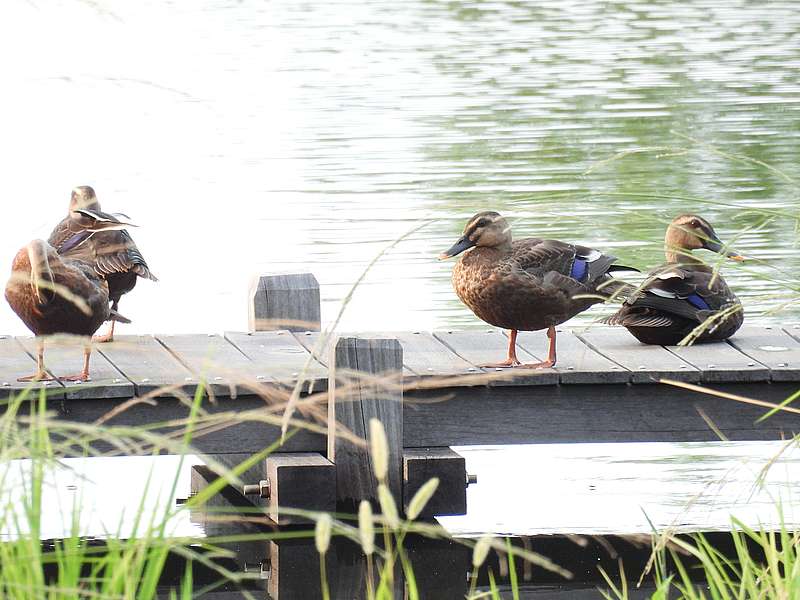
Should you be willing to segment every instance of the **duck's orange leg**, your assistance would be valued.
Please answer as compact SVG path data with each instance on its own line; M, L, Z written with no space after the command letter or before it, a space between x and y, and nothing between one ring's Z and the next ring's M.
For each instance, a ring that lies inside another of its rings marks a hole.
M520 365L525 368L529 368L533 369L540 368L549 368L554 366L557 360L556 353L556 331L554 326L550 326L547 331L547 336L549 340L548 359L538 363L531 363Z
M90 380L89 373L89 366L91 351L91 345L87 345L84 350L84 364L82 372L78 374L59 377L59 380L64 381L82 381L84 382Z
M17 378L19 382L37 381L51 381L56 378L46 372L44 368L44 362L43 358L44 348L44 342L40 341L37 345L37 372L33 375L21 377Z
M508 356L506 360L498 363L479 365L482 367L491 368L514 367L519 366L521 364L516 355L516 348L517 330L510 330L508 352Z
M98 336L93 336L91 340L95 343L99 343L112 342L114 338L114 331L116 320L111 320L110 328L108 332L102 335Z

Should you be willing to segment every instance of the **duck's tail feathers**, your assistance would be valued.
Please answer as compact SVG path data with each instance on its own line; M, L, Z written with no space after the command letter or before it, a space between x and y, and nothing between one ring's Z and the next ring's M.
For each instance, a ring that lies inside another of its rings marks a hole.
M613 264L608 267L607 271L610 272L621 271L642 272L638 268L622 265Z
M116 321L121 323L128 324L132 323L132 321L122 315L115 309L110 309L110 315L108 321Z
M596 291L610 299L614 299L623 300L629 298L638 291L636 286L627 282L609 277L597 285Z
M634 312L626 307L616 313L602 320L601 323L614 326L633 327L668 327L674 324L674 319L667 315L650 313L645 311L641 312Z

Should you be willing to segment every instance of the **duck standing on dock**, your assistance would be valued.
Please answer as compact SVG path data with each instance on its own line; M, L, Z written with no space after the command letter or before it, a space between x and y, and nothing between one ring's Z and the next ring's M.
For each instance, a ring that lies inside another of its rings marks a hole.
M79 186L72 191L68 215L55 227L48 240L61 256L78 259L91 265L97 274L107 282L112 311L117 311L121 296L133 290L139 277L157 281L125 227L134 225L119 220L126 215L103 212L94 190L89 186ZM115 320L111 320L109 333L95 338L96 342L113 341Z
M5 289L5 297L13 310L37 337L56 334L69 334L90 337L105 321L111 319L129 322L109 308L109 294L107 282L97 275L92 266L82 261L60 256L55 249L43 240L34 240L18 252L12 263L12 274ZM54 379L45 372L43 356L44 342L40 337L37 350L37 371L33 376L21 377L19 381L36 381ZM92 344L85 345L83 370L79 374L60 377L57 379L69 381L87 381L89 377L89 363Z
M650 271L643 285L628 297L619 311L605 320L606 324L623 326L642 343L661 345L676 345L702 324L707 323L707 327L698 330L695 342L722 341L733 335L743 323L744 317L741 303L717 271L692 254L691 250L704 248L723 255L736 261L743 261L743 257L723 244L708 221L696 215L685 214L677 217L668 226L665 238L666 263Z
M590 248L558 241L535 238L513 240L509 224L495 211L477 213L468 222L460 239L438 258L445 259L467 252L457 261L452 274L453 285L458 296L478 317L492 325L510 330L507 360L486 367L551 368L556 362L556 326L620 290L628 284L613 279L609 274L613 271L637 269L615 265L616 258ZM547 361L522 365L516 355L516 339L518 330L529 331L547 329L549 348Z

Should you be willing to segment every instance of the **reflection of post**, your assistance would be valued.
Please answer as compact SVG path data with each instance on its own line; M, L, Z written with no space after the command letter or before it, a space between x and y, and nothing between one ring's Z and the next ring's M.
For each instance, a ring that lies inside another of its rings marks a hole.
M272 275L263 275L253 281L250 288L248 309L249 327L251 331L287 330L294 331L319 331L321 319L319 284L312 273L300 273L298 274Z
M345 428L360 438L369 440L369 420L376 417L383 423L389 446L389 463L388 484L397 503L401 507L403 434L402 417L402 348L396 339L372 339L348 337L338 339L330 363L328 422L328 458L336 464L337 502L341 510L353 512L361 499L376 500L376 482L371 465L371 459L368 448L345 438L337 428Z

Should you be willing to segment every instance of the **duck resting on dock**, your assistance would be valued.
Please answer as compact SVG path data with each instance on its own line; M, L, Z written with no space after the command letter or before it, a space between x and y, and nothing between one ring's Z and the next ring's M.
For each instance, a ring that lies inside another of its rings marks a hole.
M705 323L705 327L698 329L694 342L722 341L733 335L742 325L744 318L741 303L716 270L692 254L692 250L705 248L739 262L745 258L723 244L708 221L696 215L686 214L677 217L668 226L665 238L666 263L651 270L642 286L628 297L619 311L604 320L606 324L625 326L632 335L645 344L664 345L676 345Z
M614 264L616 258L593 249L560 241L535 238L513 240L509 224L496 211L479 212L468 221L461 236L452 247L439 256L440 261L464 253L454 266L452 280L457 295L479 318L492 325L510 330L507 360L486 367L514 367L543 368L552 367L556 362L556 326L612 295L620 292L628 285L611 277L610 272L635 269ZM547 329L549 347L547 360L537 363L521 364L516 355L517 331L531 331Z
M37 359L37 371L33 376L19 377L19 381L54 380L44 369L44 341L40 336L59 334L69 334L89 337L108 319L130 322L110 309L108 285L90 265L81 261L60 256L53 247L43 240L34 240L18 252L12 263L12 273L5 289L5 296L12 309L38 338ZM89 377L89 363L92 344L85 345L83 370L79 374L64 376L57 378L66 381L87 381Z
M79 186L72 191L68 215L54 228L47 242L62 256L80 260L91 265L97 274L107 281L112 311L116 312L122 295L132 291L139 277L157 281L130 235L125 229L134 225L120 220L128 217L120 213L103 213L94 190L89 186ZM109 333L95 338L96 342L113 341L115 320L111 320Z

